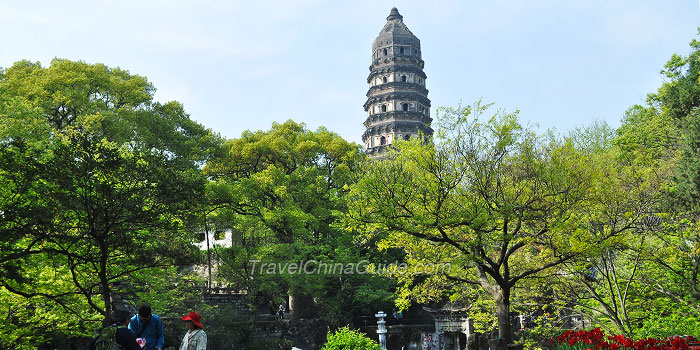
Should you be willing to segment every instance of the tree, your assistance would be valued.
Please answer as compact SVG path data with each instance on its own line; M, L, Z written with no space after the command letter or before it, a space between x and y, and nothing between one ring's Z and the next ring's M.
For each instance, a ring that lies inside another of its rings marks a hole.
M154 88L145 78L120 69L97 64L55 59L47 69L30 62L22 61L7 69L0 79L0 90L10 103L0 104L0 117L5 127L0 135L0 181L4 186L0 193L0 235L6 239L0 258L5 273L0 282L7 291L28 298L48 298L74 313L66 299L77 295L108 322L113 294L120 291L117 283L139 275L139 271L163 267L192 260L196 249L190 244L194 237L189 226L198 211L198 199L203 196L206 180L199 168L219 144L218 136L191 120L178 102L160 103L152 102ZM57 276L70 276L66 284L54 285ZM130 284L149 283L144 280Z
M622 279L636 295L630 294L627 301L631 303L642 303L646 306L634 316L642 321L631 324L644 323L638 333L630 326L625 326L623 331L636 335L657 336L678 334L679 330L675 321L664 321L695 318L700 314L696 306L700 300L700 287L698 283L700 260L697 250L700 239L698 235L698 208L700 188L698 141L700 121L697 109L700 104L700 88L698 82L700 75L700 44L694 39L691 43L691 53L686 57L674 54L661 71L666 80L655 94L650 94L644 106L634 106L627 111L613 143L616 150L612 157L631 174L638 174L637 178L642 181L630 181L653 189L657 196L646 204L648 217L635 230L635 234L629 242L637 242L633 245L618 248L607 266L640 266L636 269L619 269L613 274L608 275L613 281ZM608 293L607 304L612 307L613 294ZM633 191L644 187L636 186L625 190ZM625 257L636 257L625 262ZM601 312L604 316L612 313ZM693 323L685 321L686 326Z
M465 285L479 286L495 301L500 340L511 343L509 311L512 290L525 279L536 277L594 248L599 244L629 228L625 219L605 232L592 229L590 223L596 216L604 214L603 207L592 200L596 192L607 188L596 188L594 179L607 175L589 166L592 158L550 134L539 136L517 124L517 113L496 112L485 122L479 121L489 106L477 102L474 106L444 110L438 121L438 130L434 145L414 141L399 143L387 159L366 164L366 171L352 190L351 221L366 232L382 235L381 247L405 248L409 274L404 274L403 292L408 295L418 295L447 289L453 292ZM427 264L449 264L450 268L436 271L425 271Z
M601 214L590 223L596 230L607 232L615 230L614 226L623 221L629 228L599 247L595 254L572 260L565 264L558 281L564 288L560 291L568 304L577 306L576 312L611 331L629 336L634 336L638 323L648 315L639 312L639 305L651 295L646 284L639 281L649 267L646 262L655 246L652 241L659 213L674 161L666 146L672 142L673 133L669 129L670 124L654 117L654 110L636 106L627 112L623 125L613 138L609 128L597 122L585 128L575 130L570 134L573 140L588 140L575 143L580 150L591 155L594 163L599 165L607 165L606 176L596 180L597 199L602 209ZM594 147L590 147L591 140L606 140Z
M691 52L686 58L675 53L666 64L662 73L667 79L655 94L651 94L647 103L657 111L656 120L671 120L676 142L669 151L680 155L674 170L673 182L668 189L669 200L662 209L668 215L664 217L662 234L656 237L660 248L654 256L654 260L659 268L665 271L665 278L653 284L659 293L683 305L698 305L700 299L700 255L697 248L700 244L700 237L698 229L700 225L700 115L698 111L700 104L700 42L692 40L690 44ZM691 307L695 314L699 315L697 308Z
M377 276L350 274L304 273L300 264L306 262L356 264L369 251L355 241L352 233L346 233L340 223L346 212L348 186L364 158L357 145L346 141L336 134L321 128L314 132L291 120L281 124L274 124L269 131L245 131L240 138L227 141L224 146L227 155L208 161L204 171L213 181L208 188L209 199L217 209L209 220L220 227L231 228L239 236L240 244L219 252L227 279L247 290L252 306L257 307L268 304L275 298L275 306L289 295L292 309L292 317L313 316L315 307L321 307L330 322L350 322L348 314L366 313L365 306L388 298L387 283L380 283ZM270 271L261 264L285 268ZM287 273L291 263L296 273Z

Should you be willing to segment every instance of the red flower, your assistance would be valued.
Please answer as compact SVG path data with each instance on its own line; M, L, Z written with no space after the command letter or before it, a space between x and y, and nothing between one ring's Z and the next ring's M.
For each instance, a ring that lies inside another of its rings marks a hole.
M567 331L555 339L555 341L565 347L557 347L557 349L568 349L567 344L572 347L577 344L589 344L594 346L585 349L592 350L608 349L612 350L623 349L646 350L691 350L687 342L696 340L691 337L679 337L660 339L647 338L635 341L622 335L607 336L598 328L588 331ZM554 339L550 341L554 344ZM609 342L605 341L606 338Z

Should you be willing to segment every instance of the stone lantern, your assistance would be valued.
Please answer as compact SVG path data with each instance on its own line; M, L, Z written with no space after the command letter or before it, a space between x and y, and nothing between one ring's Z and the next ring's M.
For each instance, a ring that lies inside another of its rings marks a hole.
M382 311L380 311L374 316L378 318L378 319L377 323L378 327L377 331L379 339L379 343L382 349L386 349L386 333L387 335L386 323L385 319L387 315Z

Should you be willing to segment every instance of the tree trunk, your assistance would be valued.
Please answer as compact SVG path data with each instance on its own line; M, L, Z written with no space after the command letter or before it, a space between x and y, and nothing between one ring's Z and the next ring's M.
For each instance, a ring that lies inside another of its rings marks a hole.
M499 337L499 341L494 343L499 350L503 349L503 350L507 349L507 344L511 344L513 340L512 338L510 322L510 289L511 287L507 279L499 278L493 278L496 280L501 282L499 283L491 283L488 278L487 274L485 273L486 267L482 266L477 266L477 272L479 276L479 282L483 289L493 298L496 303L497 308L496 310L498 321Z
M102 323L103 327L109 326L112 322L112 307L111 292L108 278L107 277L107 270L108 250L106 244L103 242L101 242L100 247L101 251L100 268L98 275L100 280L101 288L101 292L104 304L104 318Z
M109 283L106 279L101 276L102 297L104 304L104 309L105 315L102 323L104 328L109 325L113 323L112 318L111 291L110 288Z
M497 309L498 326L499 334L499 339L504 339L506 344L511 344L513 341L511 332L510 315L510 289L501 288L501 293L495 298Z

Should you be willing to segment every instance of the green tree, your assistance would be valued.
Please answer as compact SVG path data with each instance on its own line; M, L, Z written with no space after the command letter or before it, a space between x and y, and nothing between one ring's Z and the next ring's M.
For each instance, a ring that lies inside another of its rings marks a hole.
M397 273L403 277L401 295L408 296L431 294L437 298L449 290L451 299L459 299L466 285L480 286L495 301L500 339L507 343L511 342L509 311L512 291L526 279L536 277L590 250L630 227L623 219L609 231L593 230L590 223L594 217L606 214L605 206L592 200L598 191L606 191L608 187L596 187L594 179L607 175L588 165L592 158L569 143L558 140L551 134L538 136L517 123L517 114L499 111L491 115L487 122L480 121L489 107L478 102L472 107L445 110L439 118L435 144L424 144L416 141L399 143L387 159L367 164L366 171L353 189L351 212L353 223L367 232L380 234L382 238L381 248L392 247L405 249L408 273ZM451 264L449 269L425 271L427 264Z
M638 178L658 189L657 193L663 195L647 203L649 218L645 223L654 225L636 228L637 235L629 242L638 242L631 246L619 247L608 266L629 267L639 266L634 274L629 268L618 269L610 278L621 278L630 286L628 302L644 306L635 309L634 316L640 322L634 321L625 330L634 335L675 335L681 330L672 321L698 317L699 311L696 306L700 300L700 287L697 282L700 260L697 249L700 242L698 231L700 215L698 210L700 182L698 175L700 155L698 148L700 118L696 111L700 101L700 88L698 82L700 75L700 43L694 40L691 43L691 53L686 57L674 54L661 72L666 79L656 93L649 95L646 106L634 106L627 111L613 143L617 151L612 157L631 174L639 174ZM612 294L608 293L607 304L613 306ZM644 323L638 334L635 330L636 324ZM631 256L638 257L633 260L624 259ZM645 244L640 244L643 236Z
M198 211L198 199L203 196L206 180L199 169L220 142L218 136L191 120L177 101L163 104L152 101L154 88L145 78L118 68L110 68L103 65L55 59L48 68L24 60L7 69L0 78L0 116L3 127L0 131L0 184L0 235L4 238L0 261L3 272L0 283L8 291L27 298L46 298L61 305L74 314L83 313L70 307L75 296L108 321L113 293L121 291L118 282L141 276L138 271L169 266L174 263L192 261L195 251L190 243L194 237L188 226ZM127 284L148 283L148 277Z
M367 306L388 300L387 283L377 276L320 272L311 275L301 272L288 274L288 267L293 264L300 270L299 262L317 261L330 264L334 263L357 264L370 251L355 241L352 233L346 233L340 223L346 212L348 187L364 156L357 145L346 141L336 134L321 128L315 131L308 130L303 124L288 121L281 124L274 124L269 131L245 131L240 138L227 141L224 146L227 155L208 161L204 171L213 179L208 191L210 200L217 209L209 219L214 225L233 229L240 243L228 250L218 250L222 260L222 270L229 281L247 290L251 306L276 305L289 295L292 303L292 317L313 316L315 308L329 322L346 324L353 321L347 316L354 314L368 314ZM285 267L283 272L261 267L273 262Z
M666 64L662 73L667 79L655 94L649 95L648 104L657 111L656 120L670 120L673 124L674 145L670 150L680 155L674 173L672 185L668 188L669 200L663 211L669 215L664 217L662 234L657 236L657 242L660 246L653 258L657 266L665 272L666 277L660 281L669 283L654 283L658 292L676 302L685 305L698 305L700 301L700 255L698 251L700 244L700 235L698 229L700 225L700 115L697 110L700 105L700 42L692 40L690 44L691 52L687 57L674 54ZM698 315L698 309L693 307L694 313Z
M595 199L604 209L590 224L596 230L605 232L614 231L619 222L625 222L628 229L599 247L595 254L567 262L559 278L565 288L561 295L569 294L567 302L577 306L577 312L610 331L633 337L640 321L647 317L640 306L651 294L646 284L639 281L649 268L647 261L653 248L653 233L656 228L660 206L663 202L674 161L667 147L673 136L669 129L670 124L655 118L654 110L636 106L627 112L623 126L615 134L608 128L595 123L583 129L574 130L571 134L572 140L606 140L592 147L585 142L575 142L581 150L590 154L595 164L606 166L605 176L596 180L597 194Z
M675 176L676 185L672 193L675 199L674 206L684 208L692 220L698 220L698 214L700 199L700 115L697 110L700 105L700 84L698 80L700 76L700 42L692 40L690 44L691 53L686 57L675 54L669 59L661 73L666 79L656 93L649 96L648 103L661 114L660 119L670 119L675 123L675 127L680 130L677 145L682 154Z

